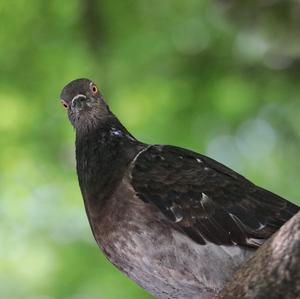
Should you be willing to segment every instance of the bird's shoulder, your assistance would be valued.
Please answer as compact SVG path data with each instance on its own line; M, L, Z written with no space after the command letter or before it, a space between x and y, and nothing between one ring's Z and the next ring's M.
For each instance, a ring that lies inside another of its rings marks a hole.
M230 245L234 244L257 247L296 212L298 208L277 195L258 187L236 172L214 160L189 150L173 146L163 145L153 145L145 148L137 154L130 167L130 173L131 183L138 197L146 203L157 206L161 212L183 232L200 244L205 244L207 241L222 245Z

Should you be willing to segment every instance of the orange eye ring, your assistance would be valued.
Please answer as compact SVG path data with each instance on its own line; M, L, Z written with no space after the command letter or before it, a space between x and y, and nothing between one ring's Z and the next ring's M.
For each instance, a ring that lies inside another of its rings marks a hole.
M93 94L96 94L98 91L97 87L95 86L97 85L92 84L91 86L91 90Z

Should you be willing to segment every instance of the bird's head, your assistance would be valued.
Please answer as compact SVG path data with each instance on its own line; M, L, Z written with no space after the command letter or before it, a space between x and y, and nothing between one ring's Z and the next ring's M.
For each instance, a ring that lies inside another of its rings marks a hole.
M97 126L100 121L110 116L110 111L101 94L97 87L91 80L82 78L74 80L67 84L63 89L60 96L60 101L67 111L70 121L76 130L92 129L92 128Z

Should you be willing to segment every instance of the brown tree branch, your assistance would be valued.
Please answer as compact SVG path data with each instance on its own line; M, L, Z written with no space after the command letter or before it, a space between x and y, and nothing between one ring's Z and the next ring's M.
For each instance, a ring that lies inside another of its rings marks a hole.
M269 240L259 249L256 253L234 276L231 282L228 283L219 294L218 299L225 299L300 299L300 212L291 219Z

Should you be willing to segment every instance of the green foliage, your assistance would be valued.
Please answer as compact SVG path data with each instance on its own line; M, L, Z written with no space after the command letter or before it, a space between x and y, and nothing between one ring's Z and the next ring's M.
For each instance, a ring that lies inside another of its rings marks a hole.
M79 77L90 77L97 83L114 112L135 136L148 143L168 143L190 148L211 156L234 168L255 182L300 204L299 178L300 118L299 56L300 52L299 38L295 39L299 29L299 4L294 1L279 5L279 1L208 1L204 0L172 1L119 1L95 0L59 1L17 0L12 3L3 0L0 5L0 77L0 170L0 297L8 299L76 299L151 298L147 294L109 264L98 250L90 232L76 178L74 160L74 133L59 102L60 89L69 81Z

